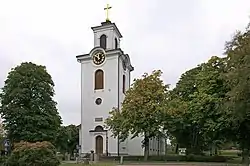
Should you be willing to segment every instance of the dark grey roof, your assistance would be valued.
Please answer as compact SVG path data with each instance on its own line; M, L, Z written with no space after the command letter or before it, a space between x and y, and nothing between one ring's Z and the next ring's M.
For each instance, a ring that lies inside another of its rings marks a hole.
M85 57L83 56L88 56L90 54L84 54L82 55L77 55L76 58Z

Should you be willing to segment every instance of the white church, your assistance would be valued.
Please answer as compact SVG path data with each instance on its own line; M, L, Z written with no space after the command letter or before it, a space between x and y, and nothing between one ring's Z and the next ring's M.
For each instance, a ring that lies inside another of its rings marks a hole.
M134 69L131 63L129 55L125 53L120 47L120 43L122 35L115 23L113 23L107 19L104 23L103 21L100 26L92 27L94 38L94 47L89 53L77 56L77 60L81 65L81 122L79 136L80 153L83 154L89 153L93 150L95 154L115 156L120 155L134 155L139 156L144 154L144 149L141 142L144 138L140 137L132 139L129 138L123 142L120 141L116 138L112 137L112 133L105 128L105 119L109 117L109 111L114 107L118 108L120 111L122 106L121 104L125 97L125 92L130 87L131 77L131 73ZM150 139L150 155L165 155L165 139Z

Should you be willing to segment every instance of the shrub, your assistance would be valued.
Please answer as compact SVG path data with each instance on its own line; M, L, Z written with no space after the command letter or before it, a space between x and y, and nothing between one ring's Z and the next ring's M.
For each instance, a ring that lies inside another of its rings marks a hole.
M8 156L0 156L0 166L2 166L6 163L7 157Z
M9 158L7 159L6 164L8 166L28 166L26 165L33 166L59 166L60 162L56 155L56 151L54 146L49 142L43 141L45 142L28 143L30 142L22 142L15 144L14 149L11 154Z
M222 150L220 151L219 151L221 155L230 156L237 156L239 152L240 153L242 152L239 150Z

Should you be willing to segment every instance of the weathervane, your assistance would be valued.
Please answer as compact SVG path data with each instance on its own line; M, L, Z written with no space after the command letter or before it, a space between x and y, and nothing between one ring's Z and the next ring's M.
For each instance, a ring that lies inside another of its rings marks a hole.
M109 19L109 9L113 8L111 6L110 7L108 3L106 6L107 7L103 9L106 10L106 22L107 22L111 21Z

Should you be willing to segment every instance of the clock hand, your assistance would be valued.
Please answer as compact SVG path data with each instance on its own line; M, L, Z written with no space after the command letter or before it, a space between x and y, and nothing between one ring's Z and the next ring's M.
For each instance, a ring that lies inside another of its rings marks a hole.
M99 58L98 54L95 54L95 57L98 61Z
M101 58L101 54L98 54L98 60L102 59Z

